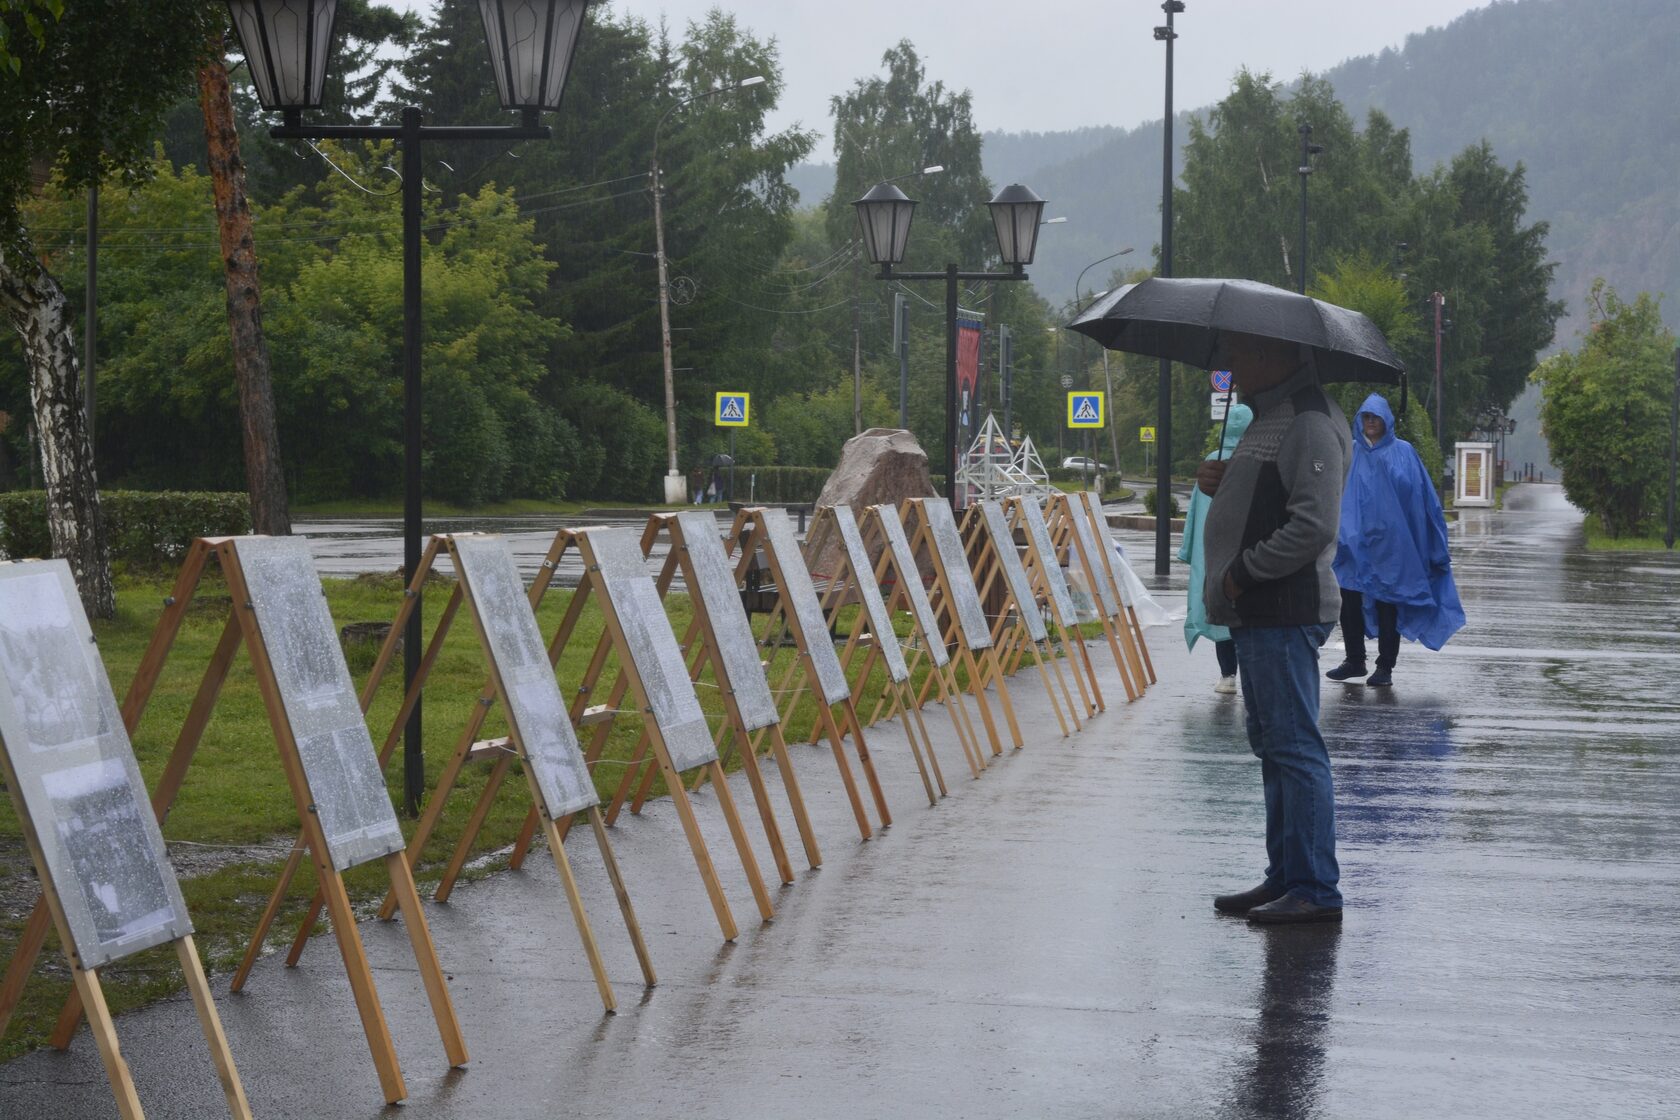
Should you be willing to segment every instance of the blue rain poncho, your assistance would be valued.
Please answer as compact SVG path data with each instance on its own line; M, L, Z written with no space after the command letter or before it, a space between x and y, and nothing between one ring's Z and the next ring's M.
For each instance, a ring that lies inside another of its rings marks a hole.
M1184 631L1188 648L1193 649L1199 636L1216 642L1231 639L1230 629L1209 622L1202 592L1205 583L1203 533L1207 512L1212 499L1197 487L1192 487L1178 559L1191 565ZM1208 458L1224 460L1230 457L1254 417L1252 411L1246 404L1231 404L1225 429L1222 450Z
M1354 420L1352 465L1343 498L1334 572L1342 588L1363 594L1366 636L1377 635L1376 602L1396 604L1400 635L1438 651L1466 621L1450 566L1446 523L1442 507L1422 461L1413 446L1395 435L1392 409L1380 394L1368 396ZM1363 418L1368 414L1378 417L1386 427L1383 436L1372 444L1364 437Z

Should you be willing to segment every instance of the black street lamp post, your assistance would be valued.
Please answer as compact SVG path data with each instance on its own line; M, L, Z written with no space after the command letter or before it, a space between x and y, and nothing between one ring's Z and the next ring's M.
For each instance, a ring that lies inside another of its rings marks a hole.
M1162 195L1161 277L1173 276L1172 235L1172 190L1174 162L1173 137L1173 73L1175 32L1173 22L1175 14L1185 11L1184 0L1164 0L1161 6L1166 16L1166 25L1154 27L1154 39L1165 43L1165 98ZM1170 510L1171 418L1171 361L1162 357L1159 366L1158 382L1156 510ZM1155 574L1163 577L1170 572L1170 517L1158 516L1156 522Z
M1301 160L1297 170L1300 180L1300 227L1298 249L1298 292L1305 296L1308 286L1308 180L1314 169L1311 163L1311 156L1324 152L1324 146L1309 141L1314 128L1310 123L1302 121L1297 128L1301 138Z
M954 511L961 509L956 484L958 456L957 409L958 287L960 281L1014 281L1028 278L1024 268L1032 262L1045 201L1019 183L1004 188L989 203L1002 262L1010 272L963 271L954 263L937 272L897 272L893 268L904 259L915 202L890 183L879 183L855 202L864 247L872 263L880 266L879 280L944 280L946 287L946 471L948 499Z
M502 108L521 112L519 126L424 126L420 108L404 107L400 124L303 124L302 113L321 104L338 0L227 0L232 21L244 49L253 86L264 109L283 112L284 124L269 131L275 139L397 140L402 148L404 464L404 570L411 575L420 562L422 529L421 272L422 147L426 140L506 142L550 138L550 128L539 123L540 112L559 108L590 0L478 0ZM404 793L406 812L417 815L424 786L420 704L416 704L405 727ZM422 644L420 603L416 603L404 634L405 691L418 673Z

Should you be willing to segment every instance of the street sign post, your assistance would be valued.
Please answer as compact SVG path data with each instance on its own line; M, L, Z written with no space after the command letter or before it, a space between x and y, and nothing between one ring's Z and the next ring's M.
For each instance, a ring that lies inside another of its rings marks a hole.
M749 425L750 407L750 393L718 392L716 396L714 425L724 427L745 427Z

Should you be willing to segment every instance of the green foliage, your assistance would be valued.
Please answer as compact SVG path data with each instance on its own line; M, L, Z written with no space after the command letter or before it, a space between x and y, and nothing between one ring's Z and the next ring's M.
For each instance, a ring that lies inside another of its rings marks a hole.
M136 568L157 569L177 562L194 539L202 536L239 535L250 532L251 522L248 496L243 493L192 492L138 492L102 491L101 500L114 562ZM42 491L23 491L0 494L0 555L11 559L42 558L52 555L47 519L46 494Z
M827 467L738 465L735 469L736 501L747 501L750 492L754 501L769 503L810 503L817 499L831 472Z
M633 501L656 500L665 466L664 424L659 414L642 402L613 387L591 382L578 382L565 403L566 414L580 436L581 448L577 461L578 492L596 497Z
M1191 126L1182 187L1175 195L1175 271L1181 275L1239 276L1294 289L1299 265L1300 121L1310 122L1325 151L1313 159L1309 212L1310 260L1332 265L1315 283L1324 298L1359 306L1391 333L1390 341L1413 372L1418 398L1433 405L1433 331L1419 321L1431 291L1443 291L1454 327L1444 338L1445 440L1468 429L1485 405L1506 406L1524 389L1524 372L1550 340L1563 307L1546 297L1554 266L1546 262L1547 223L1524 224L1528 201L1525 169L1503 167L1487 142L1472 145L1426 175L1413 174L1410 134L1374 109L1359 131L1327 81L1308 75L1291 95L1269 77L1243 71L1226 99Z
M765 411L765 426L774 436L780 462L785 465L830 468L837 464L843 444L854 435L853 390L850 383L839 383L825 390L797 396L783 396L773 401ZM866 382L862 390L863 428L896 426L896 411L879 388Z
M1151 486L1144 490L1144 506L1148 516L1155 517L1158 509L1157 490ZM1175 494L1169 494L1170 518L1178 518L1183 516L1183 511Z
M1594 283L1588 303L1589 325L1577 350L1559 354L1542 363L1532 376L1544 393L1541 421L1570 500L1598 518L1612 539L1644 534L1659 505L1666 469L1674 335L1662 325L1658 301L1645 292L1628 304L1601 278Z

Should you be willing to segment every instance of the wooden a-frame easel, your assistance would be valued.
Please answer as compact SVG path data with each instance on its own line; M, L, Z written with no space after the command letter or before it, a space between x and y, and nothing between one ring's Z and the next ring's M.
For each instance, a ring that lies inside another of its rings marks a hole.
M774 910L720 762L683 657L639 547L628 529L599 526L558 531L532 587L533 604L539 603L568 548L577 551L585 571L549 644L550 663L557 664L591 596L598 601L605 625L580 682L570 710L574 724L595 724L584 756L593 766L604 752L617 708L627 691L633 695L647 735L725 940L735 940L738 930L680 774L702 769L718 784L718 801L763 921L771 920ZM609 656L616 653L619 675L609 693L617 699L590 709L587 703L596 693ZM521 867L535 834L537 822L530 813L510 857L510 866Z
M743 586L757 556L762 555L776 593L775 604L768 616L764 641L774 651L784 629L794 640L796 655L774 689L775 695L789 697L781 713L785 726L807 690L814 701L817 725L827 737L862 840L872 837L871 826L843 747L848 730L883 830L891 825L892 819L855 706L850 687L827 628L827 622L786 511L778 507L745 507L738 511L726 540L726 550L734 557L737 586ZM762 736L754 738L753 749L758 750ZM842 719L834 718L837 707Z
M1068 717L1073 719L1074 731L1082 727L1053 648L1048 666L1040 651L1049 645L1049 634L1016 548L1001 505L989 500L974 503L965 512L961 528L966 549L982 603L1000 602L1001 607L991 623L992 640L1007 673L1012 676L1025 656L1030 655L1039 674L1064 737L1069 736ZM1066 716L1061 701L1066 698Z
M859 607L840 656L842 672L848 674L858 649L867 647L869 654L851 689L855 696L861 693L876 659L882 660L888 677L884 693L890 695L903 720L903 726L931 805L937 802L928 766L938 787L938 796L949 795L922 714L921 705L916 703L912 679L853 512L848 505L817 507L807 532L806 557L821 556L828 536L837 535L840 547L834 554L834 570L815 574L827 582L820 601L829 633L840 634L842 608L855 599ZM916 744L919 730L923 746ZM963 729L957 724L959 738Z
M1005 506L1011 528L1022 532L1026 545L1022 562L1035 593L1047 604L1056 639L1085 700L1090 715L1105 710L1106 706L1086 644L1078 630L1078 620L1071 594L1036 498L1024 495L1007 499Z
M1076 559L1088 582L1094 618L1101 627L1130 701L1136 701L1148 684L1135 635L1128 621L1118 592L1103 559L1101 546L1089 520L1066 493L1058 492L1050 496L1045 505L1045 518L1058 552L1069 559L1069 567Z
M1126 612L1130 628L1136 640L1148 681L1151 685L1157 681L1143 630L1137 615L1130 584L1119 568L1125 563L1115 552L1100 500L1093 491L1082 491L1076 500L1082 500L1089 524L1102 547L1100 551L1103 565Z
M303 844L312 860L379 1079L388 1104L406 1098L406 1089L350 901L328 839L293 728L289 701L275 677L274 656L290 653L284 646L269 647L239 551L255 542L276 542L293 551L294 566L308 560L307 543L302 538L216 537L193 541L123 704L124 724L136 724L151 696L205 569L212 557L220 564L233 607L152 801L161 821L172 807L240 645L246 648L300 819ZM402 853L398 830L394 849L381 855L406 922L410 942L450 1066L466 1065L468 1054L413 879ZM79 1001L72 996L59 1020L53 1045L66 1044L80 1017ZM349 676L328 614L324 620L331 652L325 655L326 668ZM310 564L309 573L315 580L315 600L295 605L307 611L325 611L323 592ZM255 584L264 594L270 590L269 580ZM379 796L389 799L381 780Z
M651 514L640 544L644 554L649 556L662 534L669 537L669 550L654 584L662 598L668 593L679 571L689 594L693 616L680 641L695 685L713 684L720 692L724 714L714 737L721 756L731 740L739 750L783 884L792 883L794 878L754 747L754 731L767 734L810 868L821 867L822 857L754 638L713 514L703 511ZM634 789L631 813L639 813L659 768L645 762L649 737L644 733L637 742L608 810L607 821L612 824ZM712 671L712 682L701 679L708 666ZM625 687L622 677L615 690Z
M961 650L968 673L968 690L978 703L995 758L1003 753L1002 742L984 694L989 683L995 684L1014 748L1024 747L1024 740L964 548L949 506L942 498L906 498L899 509L900 522L908 534L909 557L928 555L934 578L929 590L931 602L942 627L940 640ZM932 683L925 681L917 700L923 703ZM886 525L884 512L879 520Z
M892 590L882 595L889 618L901 610L910 613L915 636L906 665L912 673L924 655L928 661L930 678L950 716L973 777L977 779L988 766L955 673L956 662L952 658L904 532L897 508L889 503L866 508L861 532L880 557L873 572L878 586L891 586ZM899 695L884 692L871 715L870 726L882 718L894 718L903 709ZM979 700L984 723L994 744L998 733L983 693ZM877 653L872 645L859 678L867 679ZM912 690L906 690L908 702L919 707L925 703ZM972 654L957 646L968 659L973 673Z
M19 1002L50 927L56 928L67 962L78 1007L86 1007L90 1027L120 1115L126 1120L141 1120L144 1114L98 978L100 967L155 944L173 944L232 1118L246 1120L252 1116L197 950L173 870L166 862L160 827L169 805L155 802L145 811L145 793L129 739L141 709L125 707L119 722L104 733L108 743L60 745L54 753L57 767L118 766L131 824L148 855L154 886L166 894L170 914L165 927L121 950L100 947L96 930L94 951L82 950L62 894L73 885L58 881L46 846L64 846L53 821L37 821L31 807L49 779L23 773L11 753L31 750L28 732L20 728L19 742L12 742L12 728L0 732L0 773L11 796L42 890L0 986L0 1037ZM43 579L24 593L32 597L56 591L79 655L89 659L87 680L100 693L95 697L54 696L42 699L94 701L110 715L116 705L65 560L0 563L6 581ZM18 698L7 704L27 726ZM93 714L77 710L71 718L85 718ZM82 897L89 893L85 885L76 884Z
M439 556L447 553L456 571L456 582L397 715L380 760L382 770L423 689L461 603L466 602L489 673L406 849L407 865L416 870L454 787L469 761L491 760L491 773L466 831L475 838L513 761L521 761L573 917L605 1009L614 1012L617 1003L569 861L559 840L559 827L580 811L586 812L647 987L656 984L655 972L591 786L554 805L568 752L577 752L576 765L587 772L546 657L540 662L547 672L532 673L544 648L529 598L501 538L478 534L443 534L430 537L362 691L362 704L370 704L394 658L401 635ZM522 687L542 689L547 681L553 694L541 696L544 726L532 712L529 726L522 726L510 698L510 676L517 671ZM454 852L433 898L447 902L471 853L470 839L464 836ZM245 968L257 955L289 884L288 875L279 883L247 952ZM496 604L506 599L510 581L517 586L524 616L487 618L486 595ZM288 965L296 964L318 918L321 899L318 892L294 939ZM500 702L509 726L508 736L483 741L477 738L495 702ZM560 740L551 748L559 758L532 757L526 742L551 735ZM520 666L506 665L496 648L505 644L525 654ZM462 548L501 544L495 553L462 558ZM384 921L393 918L398 899L388 895L379 914ZM484 586L476 588L467 571L474 566ZM492 625L504 626L508 632L492 635Z

